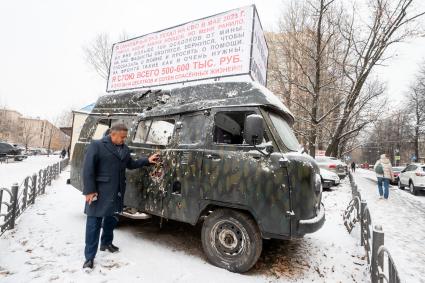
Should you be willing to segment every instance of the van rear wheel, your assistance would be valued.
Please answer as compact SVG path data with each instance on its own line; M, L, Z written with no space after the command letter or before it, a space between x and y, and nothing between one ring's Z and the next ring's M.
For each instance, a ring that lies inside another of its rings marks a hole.
M257 225L253 219L248 215L238 211L227 209L219 209L212 212L204 221L201 235L203 248L209 261L213 264L217 266L231 271L240 273L248 271L257 262L262 250L262 241L261 234Z

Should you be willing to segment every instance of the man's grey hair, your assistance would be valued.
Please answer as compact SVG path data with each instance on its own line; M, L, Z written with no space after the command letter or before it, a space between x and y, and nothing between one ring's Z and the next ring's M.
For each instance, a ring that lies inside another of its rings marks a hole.
M111 132L128 131L128 129L126 125L122 123L119 123L112 125L110 129L110 133Z

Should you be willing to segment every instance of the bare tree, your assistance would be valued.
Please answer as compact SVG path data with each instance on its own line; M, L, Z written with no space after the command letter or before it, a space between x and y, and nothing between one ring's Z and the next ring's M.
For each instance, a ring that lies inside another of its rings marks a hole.
M71 127L72 125L73 114L72 113L72 109L65 109L54 119L56 122L55 126L60 127Z
M344 156L362 145L359 143L357 138L362 130L363 130L370 124L380 120L384 114L388 109L382 105L387 105L387 97L383 96L386 89L384 84L376 79L367 83L358 100L355 107L349 117L345 131L341 138L337 156Z
M23 119L21 126L21 143L25 146L25 150L28 151L28 148L31 143L32 143L33 139L35 136L35 132L32 128L32 126L31 122L27 119Z
M408 95L408 101L407 105L410 110L412 116L412 120L414 131L413 135L414 149L416 160L419 160L420 158L419 142L421 137L425 132L425 63L423 63L422 67L416 79L412 84Z
M87 45L83 47L84 56L87 63L99 76L105 80L108 79L110 63L111 58L113 41L109 34L104 33L100 33L94 37L92 41ZM123 31L120 36L118 41L124 40L128 38L127 34Z
M5 105L0 105L0 136L2 136L7 133L10 133L11 131L11 123L9 123L8 118L8 112Z
M280 23L280 34L267 34L270 50L268 87L280 95L297 117L294 129L303 144L307 144L311 155L314 156L316 148L322 149L326 148L326 155L338 156L351 151L359 145L354 144L359 133L371 123L380 119L383 111L385 87L373 74L374 67L383 64L390 57L386 53L388 47L418 34L417 18L425 13L413 11L413 0L373 0L365 1L367 7L360 14L355 6L348 6L347 2L328 0L309 0L297 1L293 0ZM361 16L369 12L369 21Z
M339 147L342 140L348 131L354 131L347 129L350 123L350 117L359 101L364 87L367 83L370 76L375 66L383 64L388 57L384 56L389 46L402 41L409 37L417 35L418 31L415 21L418 17L424 15L424 12L415 12L413 6L413 0L369 0L367 10L371 13L369 22L366 22L354 11L351 17L347 15L342 18L346 21L340 26L340 33L345 39L344 55L340 63L346 79L347 95L342 110L341 117L331 138L331 141L327 149L325 154L334 156L338 155ZM361 130L363 125L359 125L355 130Z
M383 116L379 119L365 132L364 139L360 141L364 157L367 161L372 162L379 158L380 153L386 153L390 159L392 159L393 164L401 164L400 161L408 162L410 159L410 154L413 148L412 138L413 129L411 123L411 118L408 112L408 107L407 104L399 108L392 111L387 112L387 115ZM401 156L401 160L397 160L395 156Z
M269 40L274 40L270 55L275 57L271 61L272 75L277 83L276 87L284 92L283 96L289 107L296 110L299 121L295 127L297 134L302 136L308 145L310 154L314 157L318 141L323 134L321 128L326 121L340 106L343 102L338 98L339 94L337 83L340 73L334 59L339 41L336 22L339 18L340 11L334 5L335 0L319 0L315 1L292 1L290 6L280 23L280 36L269 35ZM277 61L279 51L283 56L283 62Z

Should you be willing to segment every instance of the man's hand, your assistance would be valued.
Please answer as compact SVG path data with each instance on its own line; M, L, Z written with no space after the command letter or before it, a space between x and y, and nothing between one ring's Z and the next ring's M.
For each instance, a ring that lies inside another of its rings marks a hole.
M157 152L155 153L150 156L149 155L148 161L149 159L149 163L154 164L156 164L157 163L160 156L159 152Z
M89 205L93 202L95 197L97 197L98 193L90 193L92 194L85 195L86 199L86 203L87 201Z

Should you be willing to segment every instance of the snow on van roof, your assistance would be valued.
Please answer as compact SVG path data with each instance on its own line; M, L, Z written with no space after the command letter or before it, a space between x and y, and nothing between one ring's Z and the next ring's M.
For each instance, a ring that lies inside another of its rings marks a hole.
M170 115L185 112L195 111L218 107L243 106L258 106L263 105L274 109L282 113L289 118L291 122L295 119L292 114L286 106L270 90L255 82L215 82L213 83L205 83L188 86L170 87L158 89L149 89L105 95L99 98L93 110L93 113L107 113L111 115L119 113L143 114L149 116Z

